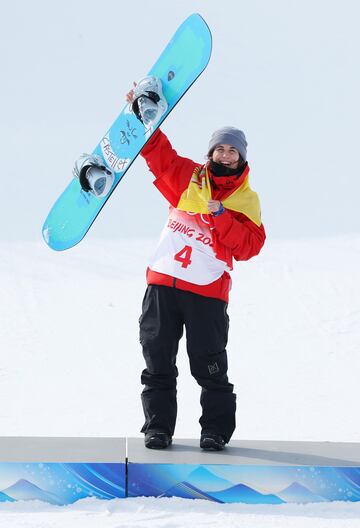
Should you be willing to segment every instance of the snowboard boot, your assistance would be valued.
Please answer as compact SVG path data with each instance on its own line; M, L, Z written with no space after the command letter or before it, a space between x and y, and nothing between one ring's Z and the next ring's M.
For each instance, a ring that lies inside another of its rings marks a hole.
M224 439L221 435L214 433L203 433L201 434L200 443L200 447L201 449L208 450L219 451L224 449L226 443Z
M145 445L147 448L154 449L162 449L166 448L170 446L172 442L172 439L170 435L166 433L160 432L149 432L145 434Z
M105 166L101 157L96 155L83 154L76 162L73 171L74 177L78 178L81 186L84 191L93 193L98 198L102 198L108 194L112 186L115 179L114 172Z
M151 76L143 79L137 84L134 90L134 99L132 103L132 109L138 119L147 127L155 125L166 111L168 107L167 100L163 97L161 79Z

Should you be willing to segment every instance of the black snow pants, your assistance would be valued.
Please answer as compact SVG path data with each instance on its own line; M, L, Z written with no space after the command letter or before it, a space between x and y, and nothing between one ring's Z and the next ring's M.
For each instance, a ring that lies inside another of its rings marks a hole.
M142 345L146 368L142 373L141 382L145 386L142 393L142 401L145 418L145 423L141 431L148 432L161 431L173 435L175 427L177 411L176 388L176 380L178 373L176 362L179 341L182 336L184 325L186 330L186 341L191 373L202 388L200 400L202 415L199 420L202 432L214 432L222 435L227 443L235 428L236 396L233 392L233 386L227 379L227 355L226 351L229 323L227 312L227 305L224 301L165 286L149 285L145 293L140 320L140 341Z

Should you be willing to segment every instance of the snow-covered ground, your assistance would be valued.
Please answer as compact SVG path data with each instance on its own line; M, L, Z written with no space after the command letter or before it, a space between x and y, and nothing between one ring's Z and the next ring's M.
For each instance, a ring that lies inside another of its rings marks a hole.
M190 501L175 498L165 499L137 498L100 503L93 499L82 501L71 506L63 507L45 506L39 503L14 503L1 506L0 517L1 526L5 528L152 528L316 528L359 528L360 508L358 504L339 503L307 505L253 506L234 504L221 505L198 500Z
M145 284L144 273L155 240L135 240L97 241L90 236L77 247L65 253L53 253L42 243L5 243L0 250L0 436L138 436L142 421L139 378L143 363L138 338L138 321ZM238 408L236 438L299 440L360 441L358 423L358 375L360 364L360 237L346 237L283 241L268 240L261 255L248 262L237 264L233 274L233 287L229 310L231 321L229 347L230 379L236 385ZM68 507L59 508L38 503L1 504L0 525L6 527L129 527L149 526L170 528L195 525L207 527L346 527L359 526L360 504L331 504L270 506L222 505L176 499L129 499L103 503L87 500ZM182 343L179 354L179 415L176 433L177 438L198 437L199 389L189 373L185 349Z

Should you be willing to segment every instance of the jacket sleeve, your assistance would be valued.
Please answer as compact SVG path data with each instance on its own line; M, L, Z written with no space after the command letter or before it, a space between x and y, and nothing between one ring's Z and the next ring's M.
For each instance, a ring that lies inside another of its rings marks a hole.
M233 256L235 260L240 261L247 260L258 254L264 244L266 237L265 230L263 225L258 226L244 215L239 213L235 216L227 210L220 215L213 217L215 232L219 241L226 247L230 248Z
M165 134L158 129L142 149L141 154L145 160L150 170L155 177L154 184L171 204L175 207L178 203L181 195L188 185L195 168L200 165L187 158L179 156L173 148Z

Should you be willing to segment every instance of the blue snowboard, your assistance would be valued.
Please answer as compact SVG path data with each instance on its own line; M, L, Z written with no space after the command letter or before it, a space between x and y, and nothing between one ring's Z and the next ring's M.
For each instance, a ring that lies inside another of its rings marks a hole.
M111 189L107 196L99 199L91 193L83 191L78 180L74 178L57 200L51 210L44 224L42 232L45 241L53 250L64 250L72 247L83 239L108 199L147 141L206 67L210 59L212 43L211 34L207 25L200 15L194 14L186 19L178 29L169 43L155 64L147 74L159 77L162 82L163 92L168 104L167 110L155 127L146 129L131 111L130 106L126 105L111 127L92 152L102 157L104 164L113 169L115 173L115 180Z

